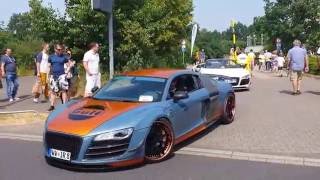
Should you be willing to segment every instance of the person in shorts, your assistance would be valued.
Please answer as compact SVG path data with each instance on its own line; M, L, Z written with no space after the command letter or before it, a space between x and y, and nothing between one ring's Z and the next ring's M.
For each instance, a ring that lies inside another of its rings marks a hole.
M276 59L278 66L278 70L277 70L280 77L283 77L283 69L285 61L285 59L283 53L280 53L278 57Z
M48 43L44 43L42 47L42 51L37 54L36 57L36 63L37 71L36 69L37 75L37 80L39 84L40 82L42 93L44 96L46 102L49 99L48 80L49 66L48 68L49 50L49 45ZM36 103L40 102L39 101L40 93L36 93L33 101Z
M51 105L48 111L53 111L55 108L55 102L57 96L58 98L61 94L62 103L66 103L67 99L67 91L69 87L67 79L67 75L65 71L65 65L69 66L70 64L68 57L64 55L64 46L60 44L56 44L54 47L55 51L55 53L49 56L48 62L50 73L50 79L49 81L51 93L50 94L50 101Z
M92 96L92 90L95 88L100 88L101 86L101 74L99 68L99 64L100 60L98 52L99 50L99 44L95 42L89 44L89 48L90 50L86 52L83 59L83 63L86 73L86 80L85 93L85 97L89 97Z
M300 95L301 93L301 84L302 80L303 72L308 72L309 70L308 56L307 53L306 49L301 48L301 42L300 40L296 40L293 42L294 46L293 48L289 50L288 55L290 70L290 79L292 83L293 89L292 95Z

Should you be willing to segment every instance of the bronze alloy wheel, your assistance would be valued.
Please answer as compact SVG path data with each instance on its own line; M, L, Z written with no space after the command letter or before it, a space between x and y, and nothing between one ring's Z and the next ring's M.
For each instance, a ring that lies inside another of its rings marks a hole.
M167 120L163 120L159 121L156 121L151 128L150 132L146 140L145 149L145 158L147 162L152 163L161 161L166 159L171 153L173 148L174 142L174 138L173 131L170 124Z
M233 122L235 118L236 110L236 101L235 96L234 94L230 94L227 99L225 103L224 115L223 116L222 123L225 124L229 124Z

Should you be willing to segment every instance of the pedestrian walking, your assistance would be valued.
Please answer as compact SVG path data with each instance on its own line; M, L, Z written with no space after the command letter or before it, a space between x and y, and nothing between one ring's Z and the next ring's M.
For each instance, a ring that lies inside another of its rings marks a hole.
M272 64L272 61L271 63L272 57L272 53L267 50L265 50L265 55L264 53L266 64L265 63L266 67L266 71L270 71L272 67L271 68Z
M308 72L309 70L309 66L308 57L306 49L301 48L301 41L299 40L295 40L293 43L294 47L293 48L289 50L288 55L290 70L290 79L292 83L293 89L293 95L300 95L301 93L301 84L302 80L303 72Z
M67 48L66 55L69 60L70 64L69 68L70 69L66 68L67 78L69 86L68 93L68 99L74 98L76 96L79 82L80 76L79 78L79 73L76 61L75 61L72 56L72 52L69 48L68 50Z
M19 98L17 96L19 86L17 70L17 63L15 59L12 55L12 49L8 48L5 49L5 53L1 58L1 71L2 77L4 77L6 78L7 90L7 95L10 103L11 102L19 100Z
M248 54L248 66L251 66L249 67L251 74L253 72L254 68L256 55L255 54L253 51L253 49L250 49L250 52Z
M40 89L40 92L36 92L36 90L34 94L35 96L33 101L36 103L40 102L39 101L39 98L42 92L44 99L46 102L49 98L48 81L49 67L48 63L49 64L48 60L49 58L49 45L48 43L44 43L42 46L42 51L37 54L36 57L36 69L37 75L36 84L34 85L35 89ZM38 86L42 86L40 88L36 87Z
M263 51L261 51L258 57L259 61L259 66L258 64L259 68L259 70L260 72L265 65L266 59L265 61L265 56Z
M55 49L55 53L49 56L48 62L50 75L50 101L51 105L48 111L53 111L55 108L55 103L56 97L60 97L61 95L62 103L66 103L67 99L67 91L69 87L67 79L67 75L65 71L65 64L66 64L68 68L70 63L71 64L66 56L65 57L64 50L64 46L60 44L56 44L54 48Z
M277 70L280 77L283 77L283 71L285 60L283 53L280 53L278 57L276 59L278 66L278 70Z
M83 63L86 73L86 78L85 97L93 96L92 95L92 90L95 88L100 88L101 86L101 75L99 65L100 60L99 53L99 44L95 42L93 42L89 44L89 48L90 50L86 52L83 59Z

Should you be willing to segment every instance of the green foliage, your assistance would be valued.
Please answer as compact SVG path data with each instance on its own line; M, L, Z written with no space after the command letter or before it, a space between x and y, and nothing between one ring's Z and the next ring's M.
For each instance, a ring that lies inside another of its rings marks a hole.
M30 35L31 33L31 22L30 17L28 13L20 13L18 14L13 14L10 19L9 23L7 26L8 31L15 35L17 38L22 39L27 35Z
M65 17L60 17L56 11L50 6L49 7L45 7L42 5L43 1L41 0L29 0L29 2L30 12L28 12L31 22L31 28L32 36L39 38L45 41L46 42L63 42L64 38L67 34L67 30L65 22Z
M126 69L151 67L159 67L172 65L175 60L179 58L180 46L181 40L186 38L187 34L187 27L192 19L192 0L186 0L117 0L115 5L116 31L116 55L119 67L125 66Z
M317 75L320 75L320 56L311 56L309 59L309 65L310 71L309 73Z
M253 31L266 34L268 38L267 42L269 46L275 43L276 38L281 38L283 42L287 51L291 47L294 39L299 39L306 43L309 48L313 48L317 47L320 43L320 0L277 0L275 1L265 0L265 16L260 17L256 18L252 27Z

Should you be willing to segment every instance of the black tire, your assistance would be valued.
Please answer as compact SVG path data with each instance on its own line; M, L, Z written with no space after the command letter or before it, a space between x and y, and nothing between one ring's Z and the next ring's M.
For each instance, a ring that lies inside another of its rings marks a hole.
M174 145L174 135L173 130L170 123L165 119L161 119L159 120L154 122L147 137L145 144L145 161L148 163L155 163L160 162L167 159L172 154Z
M224 103L224 112L221 120L222 124L229 124L233 122L235 118L236 108L236 99L234 93L230 93L227 97Z

